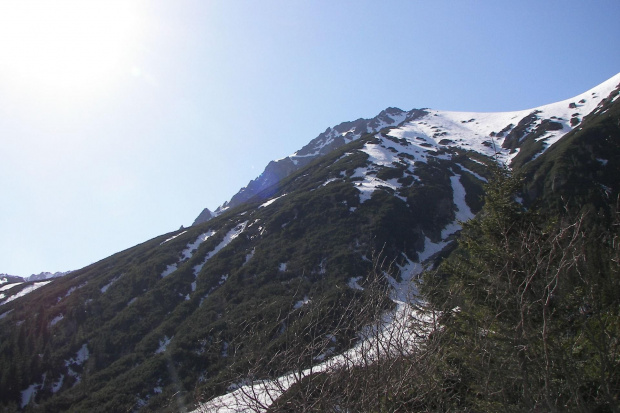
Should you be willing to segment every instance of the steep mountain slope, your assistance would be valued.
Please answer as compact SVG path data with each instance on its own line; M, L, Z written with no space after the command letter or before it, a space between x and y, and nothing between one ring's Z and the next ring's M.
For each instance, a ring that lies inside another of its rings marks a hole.
M471 219L481 207L482 185L488 177L488 166L496 157L520 165L548 164L557 145L589 138L598 142L595 156L618 142L618 129L609 129L608 139L600 137L600 130L618 121L618 76L577 98L529 111L488 114L457 113L428 110L405 112L391 108L374 120L361 120L329 129L300 151L275 165L296 166L273 181L266 177L258 179L208 221L151 240L69 274L0 307L0 402L6 411L177 411L230 390L254 364L273 359L301 342L315 344L301 363L307 366L350 347L359 329L375 315L365 313L373 255L395 263L381 282L392 284L415 277L425 264L448 252L463 220ZM573 102L592 115L571 125L569 114ZM289 367L284 362L270 365L270 375L284 374ZM611 154L598 164L617 169L618 156ZM617 183L610 183L610 198L618 193ZM352 323L342 326L343 316L353 314ZM571 169L577 171L582 164L573 163Z
M399 127L394 136L403 137L415 137L421 146L432 147L454 146L498 157L502 161L517 168L538 156L570 131L579 126L583 118L591 113L600 113L600 108L616 99L617 94L612 94L620 82L620 73L586 92L567 100L522 111L492 113L452 112L424 109L416 109L406 112L396 108L388 108L372 119L361 119L351 122L345 122L328 129L297 152L280 160L270 162L262 174L250 183L215 211L215 215L245 202L260 193L266 196L273 191L280 180L303 167L313 160L367 134L375 133L386 127ZM194 225L208 220L214 215L206 208L195 220Z
M553 146L542 156L523 166L522 170L527 182L524 194L526 201L540 203L545 209L560 210L567 205L595 212L608 222L610 218L609 205L614 203L620 190L620 124L620 105L618 101L618 92L617 90L588 115L583 118L578 129Z
M228 201L216 209L213 213L206 208L201 213L194 221L193 225L205 222L214 216L228 209L240 205L260 193L265 197L267 189L273 191L272 187L285 177L307 165L314 160L364 135L376 132L385 127L396 126L407 120L411 120L425 113L419 109L406 112L396 108L388 108L371 119L360 119L350 122L344 122L332 128L327 129L301 149L290 156L269 163L262 174L243 188Z

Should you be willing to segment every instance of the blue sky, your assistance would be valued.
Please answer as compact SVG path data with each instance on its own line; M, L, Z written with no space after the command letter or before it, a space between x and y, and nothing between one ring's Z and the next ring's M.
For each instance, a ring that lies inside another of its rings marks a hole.
M40 0L28 0L28 7L20 9L15 0L6 0L0 9L0 70L0 272L25 276L35 272L77 269L153 237L189 225L204 206L215 209L261 172L268 161L289 155L330 126L361 117L372 117L390 105L406 110L425 107L461 111L503 111L525 109L573 97L620 72L620 1L605 1L384 1L162 0L92 1L56 0L54 10L46 10Z

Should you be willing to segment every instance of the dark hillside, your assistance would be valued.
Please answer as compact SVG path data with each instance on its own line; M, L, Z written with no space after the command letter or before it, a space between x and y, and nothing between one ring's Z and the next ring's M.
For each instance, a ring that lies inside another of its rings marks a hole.
M355 277L363 287L365 274L371 272L371 254L382 250L387 259L405 265L408 259L416 262L427 241L442 241L441 229L456 219L451 177L458 171L472 194L481 194L481 181L459 168L451 157L464 164L466 154L447 150L431 154L428 164L409 162L405 152L393 166L374 165L362 149L369 144L385 152L393 142L381 135L369 135L321 157L240 206L202 224L153 239L60 279L45 289L31 293L30 301L16 301L6 305L0 335L0 349L5 370L0 387L4 406L10 410L20 406L24 390L32 386L35 403L27 404L27 411L125 411L143 407L163 411L222 393L252 361L268 358L287 345L289 324L303 331L307 311L320 311L322 322L316 336L324 337L334 331L353 301L362 307L366 293L350 286ZM356 331L339 328L330 345L330 354L349 347ZM368 199L362 199L358 186L366 183L360 171L367 171L373 182L396 182L398 187L377 185ZM325 349L318 348L308 359L308 364ZM472 209L480 208L476 196L471 196ZM364 320L363 314L355 310L357 319Z
M608 208L611 200L617 199L620 192L620 101L609 99L596 112L584 118L579 128L570 133L539 157L523 167L522 172L526 179L526 200L553 211L559 211L568 205L572 208L593 208L595 212L604 214L609 222L611 212ZM618 95L618 90L610 98Z

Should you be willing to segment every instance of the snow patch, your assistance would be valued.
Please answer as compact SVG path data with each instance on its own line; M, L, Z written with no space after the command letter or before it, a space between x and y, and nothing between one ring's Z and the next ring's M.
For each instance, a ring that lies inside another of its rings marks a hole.
M306 295L303 300L298 301L293 307L294 310L298 309L305 305L309 304L311 301Z
M167 266L167 267L162 273L159 277L163 278L171 274L175 271L177 270L177 263L175 263Z
M254 248L246 255L245 260L243 265L247 264L253 257L255 253L255 248Z
M488 180L484 177L474 172L460 164L457 163L456 165L457 165L463 170L477 178L477 179L486 183L487 181Z
M164 353L166 351L167 347L170 343L172 339L173 338L169 338L166 336L164 336L164 338L160 340L159 341L159 346L155 353L156 354Z
M80 285L71 287L66 293L63 297L58 297L57 302L59 302L63 299L68 297L69 296L75 291L78 289L82 288L88 284L88 282L85 282L81 284Z
M190 259L197 248L204 242L209 238L215 234L215 231L211 230L198 236L196 240L192 243L188 244L182 252L182 261Z
M227 233L222 241L210 252L206 256L202 263L194 266L194 275L197 276L209 259L216 255L217 253L228 245L244 231L247 225L248 221L245 221L232 229Z
M10 310L5 312L1 314L0 315L0 319L3 319L10 314L13 310L13 309Z
M54 326L56 324L64 318L64 315L62 314L60 314L58 315L52 319L50 323L50 327Z
M320 186L326 186L331 183L340 180L337 178L333 178L329 179Z
M53 281L51 280L47 281L37 282L29 286L24 288L20 291L14 295L11 296L1 303L0 302L0 306L8 303L16 299L24 296L35 290L44 286Z
M58 392L62 388L64 380L64 374L61 374L59 380L53 383L51 389L54 394Z
M121 276L117 276L119 277L113 277L115 278L111 279L109 283L100 288L101 293L105 293L113 284L121 278Z
M16 283L11 283L6 285L2 285L0 288L0 292L1 291L7 290L19 285L23 284L23 282L18 282ZM4 280L6 280L5 278Z
M464 187L460 181L460 175L456 174L450 178L452 184L453 194L453 201L456 208L456 220L464 222L473 219L474 215L467 204L465 200L466 191Z
M272 204L279 199L287 195L288 194L284 194L280 196L269 200L259 206L258 208L266 207Z
M161 273L161 279L171 274L177 270L179 264L190 259L199 246L209 238L215 234L215 231L211 230L198 236L194 242L187 244L185 249L181 253L181 257L179 262L168 265L166 269Z
M87 344L84 344L77 352L75 357L65 361L65 365L67 368L67 374L75 378L75 382L74 385L78 384L81 380L81 376L75 371L70 366L82 366L89 358L90 354L88 349Z
M186 230L182 232L169 238L164 241L159 244L162 245L188 232L187 230Z
M365 290L357 283L363 278L361 276L350 278L347 284L349 288L362 291Z
M90 355L87 345L88 344L83 344L83 346L77 351L76 356L76 357L65 361L65 364L67 367L71 365L76 365L81 366L84 362L88 360Z
M42 384L34 383L36 384L32 384L26 389L21 392L22 399L21 402L21 407L22 409L26 407L34 398L35 397L37 392L40 388Z

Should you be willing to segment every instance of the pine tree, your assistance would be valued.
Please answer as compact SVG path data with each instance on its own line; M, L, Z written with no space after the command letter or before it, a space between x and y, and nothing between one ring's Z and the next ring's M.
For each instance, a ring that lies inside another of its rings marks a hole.
M440 341L436 361L444 366L440 379L451 393L450 404L485 411L551 411L580 410L618 411L620 360L618 356L620 280L618 270L618 239L610 232L603 234L587 234L583 227L583 217L574 218L562 217L550 219L539 212L527 210L517 201L516 194L522 183L508 171L498 167L486 190L485 206L477 219L464 223L458 251L440 267L439 274L426 276L423 292L444 314L443 327L437 335Z

